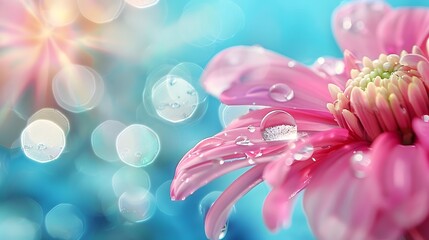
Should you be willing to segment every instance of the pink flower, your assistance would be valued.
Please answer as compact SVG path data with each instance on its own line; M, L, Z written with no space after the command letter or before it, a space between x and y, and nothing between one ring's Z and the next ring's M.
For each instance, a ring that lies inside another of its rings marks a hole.
M175 177L171 187L172 199L183 199L208 182L233 170L251 166L251 168L232 183L215 202L207 214L205 227L207 236L211 239L217 239L231 208L238 199L264 180L273 187L264 203L263 214L267 227L273 231L288 224L293 202L296 194L305 188L304 205L311 228L318 239L334 240L367 239L429 239L429 69L427 41L429 32L429 10L414 8L392 9L382 1L357 1L342 6L335 12L333 20L334 33L341 47L345 50L343 61L332 59L321 61L309 68L294 61L258 47L237 47L226 50L215 57L206 69L202 82L206 89L226 104L263 105L271 107L253 111L230 124L224 131L197 144L178 164Z

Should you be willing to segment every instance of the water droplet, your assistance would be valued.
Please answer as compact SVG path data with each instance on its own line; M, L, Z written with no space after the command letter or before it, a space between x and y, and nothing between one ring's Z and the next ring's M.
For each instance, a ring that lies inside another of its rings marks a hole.
M250 146L254 144L247 138L249 137L243 136L238 136L235 140L235 144L242 146Z
M427 123L428 121L429 123L429 115L424 115L423 117L422 115L422 120Z
M277 83L270 87L269 92L270 97L274 100L278 102L286 102L290 100L294 97L294 91L287 85L283 83Z
M296 66L296 62L294 61L289 61L288 63L288 67L292 68Z
M294 160L300 161L304 161L310 159L311 156L313 155L314 149L312 145L308 143L305 143L304 146L301 146L300 149L295 152L294 152L293 156Z
M249 164L251 165L255 164L255 162L251 157L248 161Z
M252 133L255 132L256 128L254 126L250 125L248 127L248 131Z
M175 76L173 76L169 75L168 77L167 75L167 81L169 85L169 86L173 86L175 85L177 81Z
M297 126L294 118L288 113L284 111L279 110L275 110L270 112L262 119L261 124L261 128L262 136L265 141L282 141L295 140L297 137Z
M370 164L371 164L371 160L366 154L361 151L356 151L352 156L350 159L351 168L355 177L358 178L365 178L369 170Z
M159 153L160 149L160 141L158 136L153 130L148 127L144 125L134 124L127 127L119 133L116 139L116 150L119 156L120 160L129 165L135 167L141 167L146 166L150 164L155 160ZM143 157L147 160L142 163L141 159ZM136 158L138 154L141 157ZM129 151L132 154L128 154Z

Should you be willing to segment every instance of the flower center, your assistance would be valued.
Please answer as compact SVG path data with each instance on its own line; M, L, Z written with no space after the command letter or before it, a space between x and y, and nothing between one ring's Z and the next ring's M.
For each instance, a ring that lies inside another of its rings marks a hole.
M414 117L418 117L428 114L429 105L428 92L428 86L426 86L418 67L421 61L427 63L426 58L418 54L408 54L404 52L401 56L393 54L391 55L380 55L378 59L374 60L364 57L362 61L362 66L360 70L352 69L350 74L351 78L347 82L343 92L337 85L329 84L329 90L334 101L333 103L328 103L327 107L341 127L349 129L357 138L372 141L383 132L397 132L401 135L404 144L408 144L412 143L414 136L411 126L411 122Z

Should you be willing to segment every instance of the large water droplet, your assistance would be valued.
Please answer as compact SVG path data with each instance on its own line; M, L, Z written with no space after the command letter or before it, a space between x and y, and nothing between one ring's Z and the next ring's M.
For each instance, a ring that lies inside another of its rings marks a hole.
M21 135L21 146L25 155L32 160L42 163L49 162L56 159L60 156L64 149L66 143L66 139L64 131L58 125L53 122L48 120L41 119L32 122L24 129Z
M119 156L120 160L129 165L135 167L141 167L146 166L150 164L155 160L158 155L160 151L160 141L158 136L153 130L148 127L144 125L134 124L127 127L119 133L116 139L116 149Z
M365 178L367 175L371 162L371 160L367 154L361 151L356 151L352 156L350 159L350 163L353 173L356 178Z
M286 102L290 100L294 97L294 92L287 84L281 83L277 83L270 87L269 92L269 96L274 100L278 102Z
M279 110L275 110L268 113L262 120L260 125L262 136L265 141L282 141L295 140L297 137L297 126L294 118L288 113L284 111Z

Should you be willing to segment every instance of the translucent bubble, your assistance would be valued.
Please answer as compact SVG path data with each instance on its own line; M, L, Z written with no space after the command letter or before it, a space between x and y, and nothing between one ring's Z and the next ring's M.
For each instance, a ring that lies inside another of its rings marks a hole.
M160 185L156 191L156 203L159 210L165 214L170 216L174 216L179 214L183 209L184 205L184 201L172 201L170 197L170 188L172 181L170 180L171 181L167 181Z
M249 140L247 136L239 136L235 139L235 143L236 145L245 146L250 146L254 144Z
M350 159L350 163L353 173L356 178L365 178L370 168L371 160L368 155L364 153L361 151L356 151L352 156Z
M275 110L268 113L262 120L260 126L262 133L262 137L267 141L282 141L293 140L297 138L297 126L294 118L288 113L284 111L279 110Z
M198 119L205 113L206 107L206 99L207 95L201 87L199 83L199 79L203 70L200 66L192 63L181 63L169 68L170 67L161 68L150 74L147 81L147 85L143 94L143 101L148 110L161 119L171 123L182 123Z
M131 222L142 222L147 220L151 218L154 214L156 210L156 205L155 200L152 194L147 190L143 188L135 189L129 192L125 192L119 197L118 204L119 210L122 216L126 219Z
M287 84L281 83L277 83L270 87L269 92L269 96L274 100L278 102L286 102L290 100L294 97L294 92Z
M70 204L63 203L56 206L47 213L45 219L45 227L47 232L51 237L56 239L71 240L80 239L84 233L85 225L83 220L82 215L78 209L74 205Z
M144 125L134 124L127 127L122 131L119 134L116 140L116 150L119 156L120 160L129 165L135 167L141 167L146 166L154 162L160 151L160 141L158 136L153 130L148 127Z
M219 196L220 196L221 192L219 191L213 191L205 196L201 201L199 205L199 208L201 216L202 216L204 220L210 208ZM228 231L229 223L229 219L228 219L223 227L222 226L221 232L219 236L219 239L224 239ZM231 211L228 218L230 218L233 213L235 213L235 205L231 210Z
M51 121L57 124L64 132L67 136L70 130L70 123L66 116L64 114L57 110L52 108L44 108L39 110L35 113L27 120L27 124L29 124L37 120L42 119Z
M59 158L65 147L66 139L64 131L55 123L49 120L39 119L29 124L23 131L21 135L21 147L25 155L32 160L42 163L49 162Z
M16 111L10 109L2 108L4 109L0 109L0 145L9 148L13 147L14 142L18 139L19 140L22 131L25 127L26 126L26 122L23 117L19 115Z
M84 17L93 22L100 24L110 22L117 18L123 10L125 4L123 0L77 0L78 6L81 13Z
M61 107L71 112L77 113L89 110L95 107L100 101L104 92L104 84L100 75L94 70L88 67L79 65L69 65L56 74L52 82L52 87L55 100Z
M40 12L44 20L50 25L54 27L60 27L68 25L72 23L76 20L79 15L79 11L75 0L39 0L39 6Z
M126 2L127 3L132 6L138 8L145 8L150 7L155 5L160 1L158 0L125 0Z
M185 80L179 77L170 75L162 79L158 84L154 86L152 93L152 101L155 107L157 114L162 118L170 122L175 123L184 121L192 117L196 110L199 100L198 95L192 85Z
M112 180L112 185L115 195L119 197L119 196L125 192L131 192L137 188L142 188L150 190L151 184L150 178L147 172L140 168L136 168L125 166L120 169L113 175Z
M8 217L10 218L0 220L0 239L26 240L33 240L40 239L37 226L32 222L25 218L14 216Z
M219 118L222 126L224 127L228 126L231 122L248 113L251 111L266 108L263 106L247 105L233 106L222 104L220 104L219 109ZM249 131L252 131L252 128L250 128Z
M91 135L91 142L92 148L95 154L100 158L106 161L112 162L115 161L119 161L119 157L116 150L116 139L118 135L122 130L126 128L124 124L118 121L112 120L107 120L102 123L95 128Z
M219 0L199 1L195 0L188 3L185 7L179 22L181 34L184 41L195 46L208 46L219 40L225 40L234 36L244 25L244 14L240 7L233 2L228 0Z

